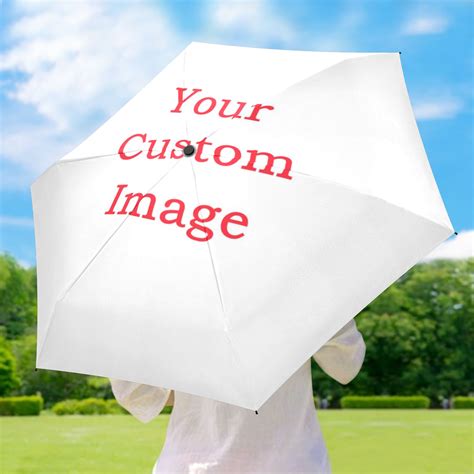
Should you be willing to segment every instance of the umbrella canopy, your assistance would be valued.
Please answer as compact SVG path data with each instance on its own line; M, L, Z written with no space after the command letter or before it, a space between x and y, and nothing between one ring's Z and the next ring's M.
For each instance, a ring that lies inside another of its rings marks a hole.
M310 356L389 285L454 232L428 163L409 100L398 53L329 53L272 50L192 43L138 94L83 143L44 172L31 186L35 225L38 279L38 334L37 367L104 376L165 387L257 410Z

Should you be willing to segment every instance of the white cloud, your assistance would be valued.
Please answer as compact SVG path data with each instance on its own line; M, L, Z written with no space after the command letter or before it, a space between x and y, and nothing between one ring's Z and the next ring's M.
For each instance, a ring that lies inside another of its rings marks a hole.
M448 119L453 118L458 115L458 113L462 111L463 107L463 103L459 99L451 98L439 98L437 99L430 99L415 101L414 106L414 111L415 115L418 120L427 120Z
M15 259L18 264L25 269L28 269L35 265L34 264L24 259L19 258L15 256ZM2 251L0 251L0 255L8 255L9 253Z
M34 265L29 262L25 260L21 259L17 259L17 263L22 267L25 269L28 269L32 267Z
M30 218L23 217L9 216L2 216L4 215L0 216L0 224L1 226L18 227L32 227L33 225L33 220Z
M215 0L209 2L208 6L210 26L221 32L225 32L226 36L235 33L249 41L262 43L263 42L276 41L288 45L295 39L296 33L291 25L285 17L274 10L271 5L271 2L264 0L242 1L235 1Z
M2 138L2 153L15 165L18 172L13 175L2 176L2 185L9 188L14 188L18 185L27 185L31 177L40 173L50 164L58 159L71 149L78 140L77 136L77 132L72 132L62 133L50 125L45 124L35 125L26 125L20 129L18 126L13 127L7 125L6 132Z
M23 103L34 106L40 114L52 121L58 130L68 130L88 116L95 113L110 113L125 99L139 90L163 66L175 49L176 35L165 15L155 7L142 2L139 9L132 4L120 4L118 8L111 2L48 2L40 9L28 7L20 10L22 16L10 27L9 38L13 45L8 51L0 56L0 70L24 73L26 77L9 92L10 97Z
M2 176L2 186L24 188L42 171L92 132L91 124L99 124L114 112L127 100L134 95L150 80L185 46L185 42L178 34L164 12L155 4L143 2L138 5L131 2L44 2L22 1L15 4L17 16L4 34L8 47L0 56L0 70L15 74L2 85L10 101L11 118L2 129L2 156L9 164L8 169L20 171Z
M323 14L318 21L318 27L305 28L292 21L288 9L269 0L208 0L207 28L205 41L223 42L223 38L228 38L233 44L236 40L247 45L266 47L279 47L293 49L304 49L324 51L338 51L354 49L355 40L358 32L365 22L367 17L366 12L359 4L351 2L344 7L338 10L336 18L329 23L323 21ZM310 14L315 15L314 11Z
M425 12L416 14L407 20L402 26L402 34L410 36L418 35L439 34L445 32L449 26L449 19L439 14Z
M338 11L338 16L332 24L321 26L317 31L312 32L311 49L319 51L349 51L357 49L357 40L360 36L360 32L367 19L367 13L362 7L362 3L349 3L345 8Z
M430 261L438 259L448 259L452 260L463 259L471 257L474 257L474 230L460 232L458 235L442 243L425 258L424 261Z

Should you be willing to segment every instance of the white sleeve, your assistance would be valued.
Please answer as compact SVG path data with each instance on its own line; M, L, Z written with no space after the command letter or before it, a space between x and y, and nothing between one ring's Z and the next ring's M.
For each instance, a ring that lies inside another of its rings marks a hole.
M342 384L347 384L358 374L364 360L366 347L362 335L358 330L355 321L351 320L331 339L312 356L324 372L337 381Z
M131 382L114 379L110 379L113 393L118 403L128 411L136 418L145 423L149 422L159 414L166 404L172 390Z

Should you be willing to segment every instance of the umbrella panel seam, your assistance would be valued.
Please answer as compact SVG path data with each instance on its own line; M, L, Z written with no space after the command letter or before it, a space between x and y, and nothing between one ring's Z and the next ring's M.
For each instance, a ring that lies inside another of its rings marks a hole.
M293 170L292 169L292 173L299 176L310 178L316 180L339 187L358 194L377 200L381 201L386 204L397 208L413 215L419 218L427 221L433 224L437 225L451 231L453 230L449 227L446 224L422 215L397 204L389 201L388 200L370 193L359 190L346 184L337 182L333 180L320 177L306 173Z

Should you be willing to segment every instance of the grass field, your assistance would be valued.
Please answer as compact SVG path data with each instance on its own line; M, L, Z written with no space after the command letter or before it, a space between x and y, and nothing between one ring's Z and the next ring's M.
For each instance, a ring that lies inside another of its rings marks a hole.
M462 410L455 411L393 410L336 410L318 412L331 458L334 473L430 473L473 474L474 411ZM149 474L164 441L169 415L161 415L150 424L144 425L127 415L117 416L62 417L48 416L21 418L0 418L1 436L1 473L42 473L46 474L65 473L144 473Z

